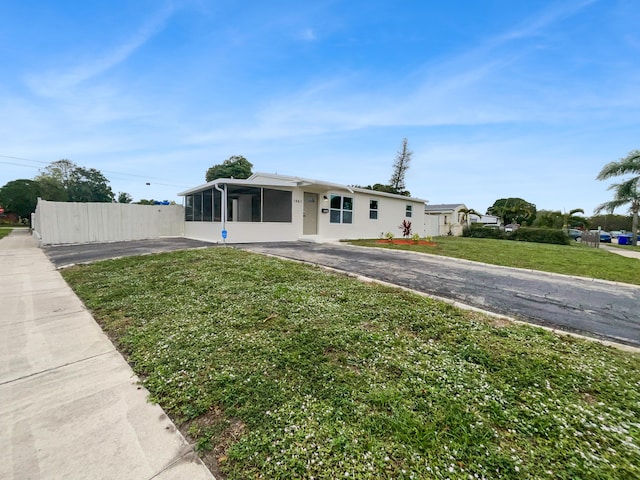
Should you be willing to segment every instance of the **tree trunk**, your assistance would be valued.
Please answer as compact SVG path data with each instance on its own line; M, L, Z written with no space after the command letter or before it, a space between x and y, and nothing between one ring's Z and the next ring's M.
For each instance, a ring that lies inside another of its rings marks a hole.
M638 231L638 212L639 208L635 208L633 209L632 220L632 244L633 246L637 246Z

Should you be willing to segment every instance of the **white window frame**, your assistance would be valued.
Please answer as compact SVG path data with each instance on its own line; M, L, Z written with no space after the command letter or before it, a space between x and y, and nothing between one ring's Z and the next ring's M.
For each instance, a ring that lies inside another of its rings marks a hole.
M353 224L353 213L354 197L349 197L341 195L331 194L330 197L330 223L337 224ZM333 207L334 199L336 198L340 198L340 208ZM345 208L345 199L350 199L351 209ZM335 216L337 212L339 221L334 221Z
M378 200L370 199L369 215L369 219L372 220L378 220L379 210L379 205Z

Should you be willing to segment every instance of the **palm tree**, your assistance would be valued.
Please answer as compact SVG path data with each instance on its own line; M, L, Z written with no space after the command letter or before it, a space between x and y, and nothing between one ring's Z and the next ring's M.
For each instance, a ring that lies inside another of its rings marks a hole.
M481 217L481 214L475 210L471 208L461 208L459 211L459 223L461 224L466 223L466 227L470 227L470 215L476 215L480 217Z
M632 215L632 245L637 246L638 224L638 216L640 208L640 193L639 189L640 179L640 150L634 150L625 157L617 161L606 164L596 178L602 180L617 176L626 175L630 174L635 176L621 183L611 185L609 189L615 192L614 199L608 202L603 203L596 208L596 213L606 210L611 213L616 208L629 204Z
M580 208L576 208L578 209L573 209L568 212L563 213L563 224L562 228L564 229L568 229L569 227L569 222L570 218L574 216L576 213L580 213L584 214L584 210Z

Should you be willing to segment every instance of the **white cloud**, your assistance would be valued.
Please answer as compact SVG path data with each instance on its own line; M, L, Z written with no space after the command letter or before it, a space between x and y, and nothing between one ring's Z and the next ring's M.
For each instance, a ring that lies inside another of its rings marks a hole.
M66 97L75 87L100 75L125 61L140 48L164 28L167 21L175 11L173 4L169 3L150 18L129 38L121 44L113 47L93 60L73 66L63 72L57 71L41 72L29 74L26 78L27 85L37 94L44 97Z

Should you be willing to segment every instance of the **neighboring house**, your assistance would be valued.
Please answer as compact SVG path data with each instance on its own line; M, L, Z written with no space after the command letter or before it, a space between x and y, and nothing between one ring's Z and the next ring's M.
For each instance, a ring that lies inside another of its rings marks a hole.
M463 204L437 204L435 205L426 205L424 209L426 230L425 236L441 236L452 235L461 236L464 226L462 222L464 215L461 211L467 207Z
M405 219L412 222L412 232L422 235L424 231L424 210L425 200L320 181L274 174L256 173L246 180L221 178L185 191L178 194L185 197L185 237L210 241L225 241L232 243L287 241L303 240L320 242L340 239L379 238L390 232L397 237L401 236L400 225Z
M472 214L470 217L470 223L478 223L482 224L486 226L490 226L501 227L502 223L500 217L492 215L476 215Z
M16 214L12 212L6 212L3 208L0 214L0 224L18 224L20 220L19 216Z

